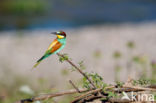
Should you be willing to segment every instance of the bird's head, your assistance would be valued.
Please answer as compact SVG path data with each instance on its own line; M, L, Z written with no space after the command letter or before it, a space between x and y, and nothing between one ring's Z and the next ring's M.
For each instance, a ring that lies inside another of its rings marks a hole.
M66 33L63 31L57 31L59 32L54 32L50 33L56 35L58 39L62 39L66 38Z

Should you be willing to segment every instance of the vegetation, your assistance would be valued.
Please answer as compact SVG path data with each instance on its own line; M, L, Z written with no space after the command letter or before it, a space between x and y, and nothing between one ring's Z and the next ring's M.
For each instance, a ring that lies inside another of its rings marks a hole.
M91 72L93 73L83 72L86 68L82 61L78 62L78 66L73 63L71 58L66 54L56 54L59 56L59 60L62 64L65 60L66 61L72 66L72 71L76 71L82 75L81 81L76 84L72 82L74 81L70 80L69 81L70 85L71 83L72 90L62 92L58 92L58 90L54 90L48 89L46 81L42 78L39 78L38 85L38 89L31 89L31 84L30 80L29 83L26 78L21 77L17 77L16 81L15 82L11 87L6 87L9 86L5 83L1 82L0 89L1 93L0 94L0 102L7 103L14 102L18 100L22 100L17 102L18 103L30 103L28 102L43 103L56 102L55 97L69 94L73 96L65 96L59 100L59 103L70 103L68 102L77 103L83 103L87 101L91 101L90 102L95 100L107 102L119 102L117 103L124 102L130 102L132 101L124 98L125 94L131 95L129 93L134 92L136 96L140 96L142 93L153 94L155 100L156 96L156 85L155 87L156 81L156 63L153 61L148 60L148 59L143 56L133 55L132 52L135 46L134 42L128 42L127 44L127 48L130 52L131 54L128 61L127 62L127 69L130 74L131 72L132 66L136 65L140 67L141 67L141 69L137 74L137 75L139 79L135 80L130 77L125 83L120 81L120 72L125 68L120 64L119 60L123 58L123 54L119 51L114 52L113 56L115 61L114 67L115 75L115 79L116 83L114 84L106 84L103 80L106 78L102 78L98 73ZM151 75L148 75L146 71L148 70L147 67L147 63L150 62L150 67ZM63 69L62 74L64 75L68 75L70 71ZM101 54L99 56L99 52L94 56L98 59ZM37 96L40 92L44 92L45 94ZM28 85L23 85L23 84L27 84ZM24 98L28 98L29 99L24 99Z

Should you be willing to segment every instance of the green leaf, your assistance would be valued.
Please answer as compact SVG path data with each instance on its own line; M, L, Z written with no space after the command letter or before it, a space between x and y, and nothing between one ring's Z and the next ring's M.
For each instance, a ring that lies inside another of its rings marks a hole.
M122 82L116 81L116 85L117 87L121 87L125 84Z
M122 55L121 54L119 51L115 51L113 55L114 58L117 59L121 58Z
M65 61L65 60L69 60L68 54L62 54L62 56L59 56L59 60L61 63Z
M84 61L81 61L78 63L80 67L80 69L85 70L86 68L84 65Z
M108 91L107 90L108 96L108 98L115 97L117 96L114 92Z
M135 47L135 43L133 41L129 41L127 44L127 47L131 49L133 49Z

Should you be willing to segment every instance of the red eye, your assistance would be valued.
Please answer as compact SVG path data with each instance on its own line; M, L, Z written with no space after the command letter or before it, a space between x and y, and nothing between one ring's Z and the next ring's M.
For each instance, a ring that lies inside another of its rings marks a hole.
M66 38L66 33L64 32L63 33L63 34Z
M62 34L65 34L65 32L62 32Z
M60 31L60 35L62 35L66 37L66 33L64 31Z

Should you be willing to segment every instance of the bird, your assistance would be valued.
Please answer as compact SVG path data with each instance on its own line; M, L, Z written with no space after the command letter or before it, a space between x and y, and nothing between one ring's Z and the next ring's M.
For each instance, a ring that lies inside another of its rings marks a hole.
M55 54L59 52L65 47L66 43L66 33L63 31L57 31L59 32L54 32L50 33L53 34L57 36L56 39L53 40L51 44L50 44L48 48L44 54L36 63L33 67L32 69L37 67L41 62L43 60L53 54Z

